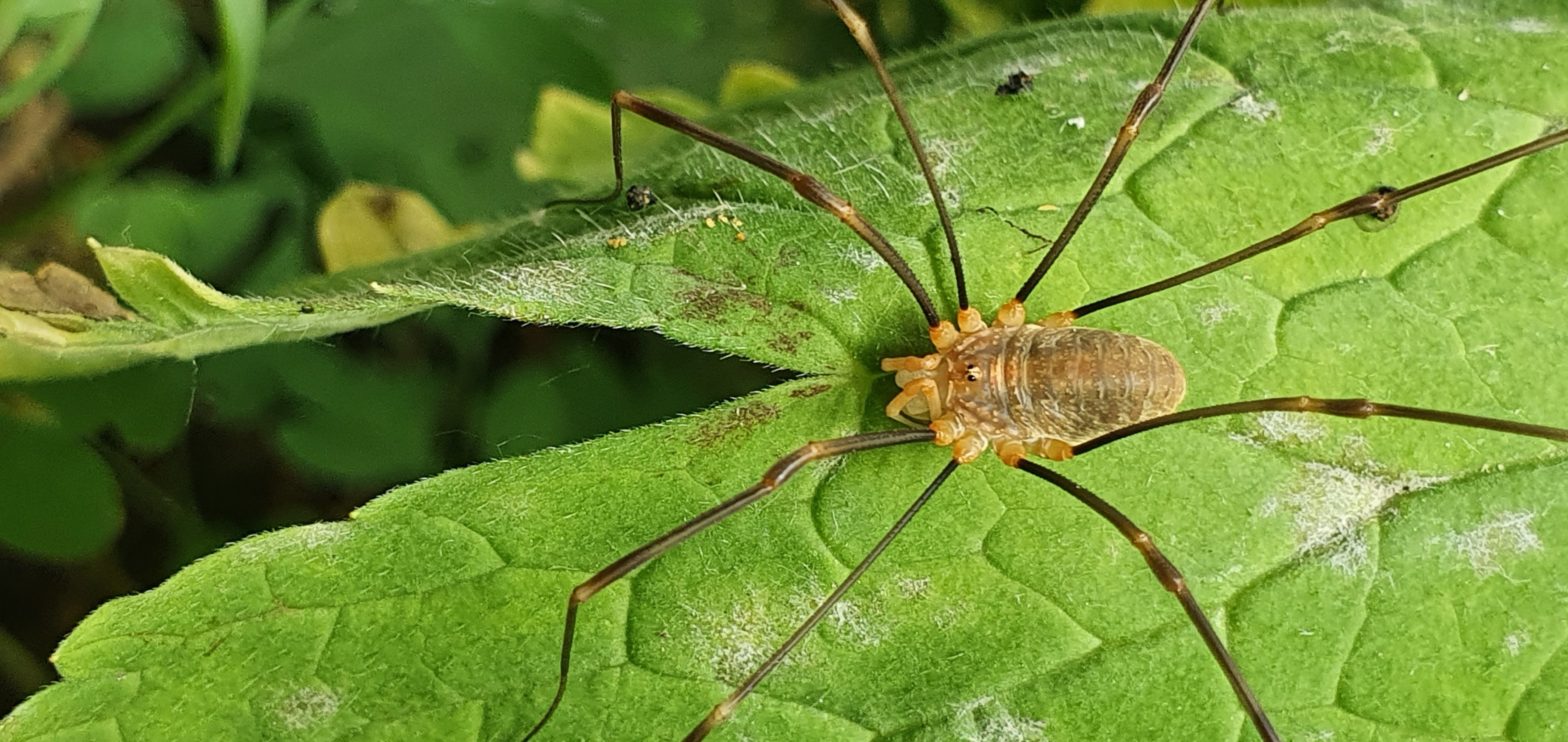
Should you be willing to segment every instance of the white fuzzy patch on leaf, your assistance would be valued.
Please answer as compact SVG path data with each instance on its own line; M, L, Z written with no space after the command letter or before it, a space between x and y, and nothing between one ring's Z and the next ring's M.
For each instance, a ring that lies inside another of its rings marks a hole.
M1369 546L1359 531L1362 524L1377 516L1387 502L1397 495L1427 488L1446 481L1448 477L1413 474L1387 475L1370 471L1356 470L1321 462L1303 463L1298 479L1286 491L1265 500L1260 513L1266 517L1280 515L1289 516L1296 535L1298 553L1314 552L1324 554L1335 569L1347 573L1354 573L1369 561Z
M1262 123L1279 117L1279 106L1276 102L1258 97L1249 92L1231 102L1229 106L1230 110L1245 118L1258 123Z
M336 693L325 687L306 687L299 690L283 699L274 709L277 718L286 729L298 731L313 728L334 716L339 711L340 701Z
M1370 127L1371 134L1362 147L1362 152L1367 156L1377 156L1389 150L1392 146L1397 129L1385 124L1377 124Z
M1312 442L1324 438L1327 433L1326 428L1306 414L1289 412L1270 411L1258 414L1255 421L1266 440L1274 443L1289 442Z
M1504 560L1508 557L1541 550L1544 546L1532 526L1537 513L1526 511L1509 511L1499 513L1470 529L1447 534L1437 539L1452 552L1467 561L1479 578L1505 574Z
M1510 657L1517 657L1521 653L1523 649L1531 643L1531 638L1529 632L1520 630L1513 632L1505 636L1503 642L1505 650Z
M955 711L954 731L959 739L969 742L1009 742L1042 741L1049 740L1045 734L1046 725L1044 721L1023 717L1012 712L991 696L984 696L959 704Z
M1219 300L1198 307L1197 314L1199 323L1207 329L1212 329L1222 322L1228 317L1240 311L1240 306L1225 300Z
M695 614L691 629L700 652L705 652L707 663L716 679L729 684L738 684L760 666L790 632L804 620L815 606L812 596L802 592L795 592L782 602L777 594L760 588L750 588L742 599L728 607L703 606L690 608ZM803 644L790 653L783 662L785 666L803 663L808 659L808 647Z
M866 272L875 272L885 266L883 258L869 248L856 245L844 250L843 256L848 263Z
M345 541L351 534L355 524L341 521L302 525L258 535L240 542L237 546L238 554L245 559L268 560L287 554L313 551Z
M842 599L831 607L825 619L829 629L834 635L850 643L864 647L879 645L882 641L882 631L857 604L847 599Z
M1553 25L1541 19L1526 17L1508 19L1501 24L1502 28L1513 33L1526 34L1548 34L1554 31Z
M919 578L904 576L897 579L894 583L901 597L909 599L925 597L930 588L931 580L928 576Z

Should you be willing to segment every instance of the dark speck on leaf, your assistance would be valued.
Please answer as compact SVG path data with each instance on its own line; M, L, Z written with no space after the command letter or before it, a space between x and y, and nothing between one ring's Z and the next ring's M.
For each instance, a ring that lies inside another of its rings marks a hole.
M686 290L680 294L680 309L682 316L695 319L714 321L721 319L733 308L739 306L747 306L759 313L768 314L773 307L765 298L739 289L702 287Z
M633 211L638 211L659 201L649 187L641 185L631 185L626 192L626 202L629 209Z
M392 189L383 187L377 189L368 202L368 206L378 219L389 222L396 217L397 209L397 203L396 192Z
M783 353L790 354L797 352L801 344L811 339L812 333L808 331L783 332L775 336L768 341L769 346Z
M780 413L779 408L771 404L759 403L753 403L740 406L703 424L689 436L688 443L705 447L714 445L733 433L745 430L776 419Z
M1009 75L1004 82L998 85L995 90L995 94L999 96L1013 96L1033 89L1033 79L1031 74L1021 70Z
M299 304L298 310L300 314L312 314L316 311L313 305L306 303Z
M807 398L816 396L832 389L832 386L828 384L815 384L808 386L795 389L789 392L789 396L795 398Z

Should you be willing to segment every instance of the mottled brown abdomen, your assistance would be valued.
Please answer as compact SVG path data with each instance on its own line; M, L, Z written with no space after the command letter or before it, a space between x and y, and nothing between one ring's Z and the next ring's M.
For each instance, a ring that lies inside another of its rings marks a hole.
M950 351L951 366L949 403L965 424L976 428L992 438L1032 441L1055 438L1074 445L1138 421L1175 411L1186 391L1184 371L1171 353L1157 343L1140 337L1101 329L1078 327L1051 328L1035 325L1012 328L989 328L967 337Z

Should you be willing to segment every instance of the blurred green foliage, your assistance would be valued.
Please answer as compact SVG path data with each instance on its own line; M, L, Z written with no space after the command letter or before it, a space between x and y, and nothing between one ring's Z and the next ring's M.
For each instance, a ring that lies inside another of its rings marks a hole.
M831 14L815 0L501 0L485 3L330 0L176 2L172 0L18 0L0 6L0 269L21 276L53 261L102 280L82 246L84 236L162 251L222 291L259 291L320 271L313 226L322 204L350 179L417 190L459 225L514 214L554 194L556 184L519 179L513 155L529 139L537 101L547 84L601 101L616 87L673 89L697 101L717 101L734 63L758 61L803 78L859 63L858 52ZM515 455L669 417L747 392L778 378L766 369L676 346L646 333L528 328L442 311L325 343L259 348L188 363L159 363L92 378L0 387L0 714L53 675L43 658L82 614L107 597L146 588L215 545L261 528L341 516L385 487L486 458ZM1082 0L887 0L865 5L890 50L1078 9ZM594 169L579 181L594 183L608 156L604 142L569 163ZM775 73L750 67L753 85L777 82Z

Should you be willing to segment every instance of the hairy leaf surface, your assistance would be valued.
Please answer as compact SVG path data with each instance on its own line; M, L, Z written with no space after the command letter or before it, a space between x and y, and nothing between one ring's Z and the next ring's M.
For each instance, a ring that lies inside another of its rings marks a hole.
M697 146L677 145L633 180L653 186L663 204L635 215L615 206L525 216L494 236L394 264L341 274L286 297L224 298L145 252L102 250L113 286L139 320L60 325L7 314L6 368L37 376L334 331L448 303L531 321L653 327L679 341L807 373L807 377L697 415L535 455L458 470L389 492L351 519L254 536L206 558L153 591L104 605L63 644L55 658L64 678L0 722L0 739L519 738L553 693L562 607L572 586L611 560L752 482L772 460L807 441L892 426L879 412L894 387L872 371L879 356L925 351L923 322L891 273L831 217L803 206L785 185ZM1568 693L1568 507L1563 446L1414 422L1269 415L1164 428L1059 466L1147 527L1189 578L1287 739L1555 739ZM1121 537L1080 505L989 458L963 469L832 616L719 732L726 739L1240 739L1252 736L1224 680L1177 606ZM1568 113L1568 14L1529 2L1479 11L1410 1L1319 12L1237 11L1209 24L1107 197L1032 303L1037 315L1159 278L1232 250L1379 183L1404 184L1539 136ZM1347 223L1237 268L1090 318L1167 344L1189 371L1189 406L1278 394L1350 395L1559 425L1567 423L1567 215L1568 151L1553 151L1407 203L1394 226L1370 233ZM944 452L922 445L813 465L768 500L699 536L585 606L571 689L547 736L554 739L676 738L762 660L867 549L943 464ZM894 68L952 199L978 305L989 310L1009 295L1039 256L1036 245L983 206L1036 233L1053 234L1085 187L1137 87L1152 76L1181 18L1133 15L1030 27L904 59ZM884 230L952 312L953 288L928 198L872 77L859 71L734 115L718 125L825 179ZM994 85L1020 67L1036 74L1033 94L999 99Z

